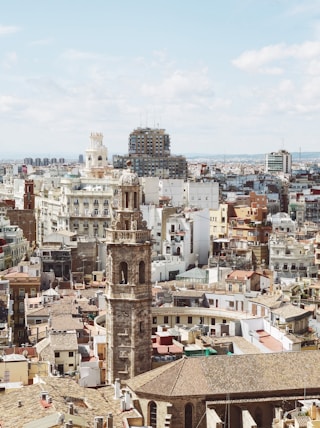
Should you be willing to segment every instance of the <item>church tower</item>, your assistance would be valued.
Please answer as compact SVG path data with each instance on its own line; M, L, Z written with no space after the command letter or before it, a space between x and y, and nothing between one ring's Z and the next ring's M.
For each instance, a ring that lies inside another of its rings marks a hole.
M117 377L122 381L143 373L151 369L151 305L152 301L151 278L151 242L150 233L139 209L140 199L140 186L138 176L131 171L131 165L128 161L128 169L124 171L119 181L118 196L118 209L111 228L107 230L106 238L107 248L106 273L107 281L105 299L106 297L106 383L113 383Z
M107 149L103 144L103 133L91 133L90 138L90 147L86 151L86 168L85 168L87 175L97 178L103 178L105 170L108 166L108 153Z

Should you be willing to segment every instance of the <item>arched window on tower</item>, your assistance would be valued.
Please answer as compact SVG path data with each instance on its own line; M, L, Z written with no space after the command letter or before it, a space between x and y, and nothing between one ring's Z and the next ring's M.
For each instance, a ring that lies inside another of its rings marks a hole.
M149 410L148 414L149 418L149 425L153 428L157 428L157 405L155 402L151 401L149 404Z
M135 209L138 208L138 203L137 192L134 192L134 207Z
M145 262L143 261L142 260L139 264L139 284L144 284L145 282Z
M98 157L98 161L102 161L102 156L100 154Z
M128 282L128 266L126 262L121 262L120 265L120 284L127 284Z
M125 208L128 208L129 206L129 192L125 192Z
M192 404L188 403L187 403L185 407L185 422L184 427L187 428L192 428L193 426L192 422L193 414L193 409Z

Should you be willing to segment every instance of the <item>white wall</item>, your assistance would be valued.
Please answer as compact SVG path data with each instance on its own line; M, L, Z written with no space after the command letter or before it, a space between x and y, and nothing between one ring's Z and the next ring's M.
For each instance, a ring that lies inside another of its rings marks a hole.
M171 201L170 205L178 207L185 205L184 188L184 180L182 179L164 179L159 181L159 195L161 196L165 196L169 197Z
M199 264L204 265L208 264L209 251L210 245L210 218L209 211L208 208L197 211L190 212L190 216L193 220L193 225L194 253L198 255L198 260Z
M181 260L178 256L172 256L165 260L153 261L151 269L151 279L152 283L164 281L169 281L169 273L172 271L179 271L179 273L183 273L185 270L185 262Z
M151 204L158 205L159 201L159 177L142 177L141 180L142 188L145 198L144 204Z
M186 197L185 202L185 206L198 208L203 209L218 209L219 205L219 184L216 182L193 182L189 181L184 183L184 193Z
M83 362L79 367L79 375L80 373L79 385L85 387L94 387L101 384L100 370L99 365L99 361L95 361L91 362Z

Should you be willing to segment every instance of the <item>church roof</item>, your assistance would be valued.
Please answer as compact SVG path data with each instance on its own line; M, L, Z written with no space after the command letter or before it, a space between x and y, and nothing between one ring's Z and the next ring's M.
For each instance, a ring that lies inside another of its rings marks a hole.
M301 352L265 353L245 355L217 356L190 358L186 357L158 368L127 381L128 387L135 392L152 397L175 398L190 396L209 396L223 399L229 394L237 395L243 398L262 393L270 395L279 393L287 395L294 390L302 390L307 386L308 390L320 388L320 371L314 369L320 365L320 351L315 351Z

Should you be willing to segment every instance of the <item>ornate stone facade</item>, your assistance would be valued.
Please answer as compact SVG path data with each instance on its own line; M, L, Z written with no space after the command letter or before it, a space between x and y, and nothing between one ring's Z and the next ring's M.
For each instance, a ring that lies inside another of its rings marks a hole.
M123 381L145 372L151 369L151 303L152 299L151 286L151 242L150 233L139 209L140 195L140 185L137 175L131 172L130 167L123 174L119 181L118 210L111 228L107 230L106 236L107 248L106 273L107 280L106 293L106 383L113 383L117 377Z

